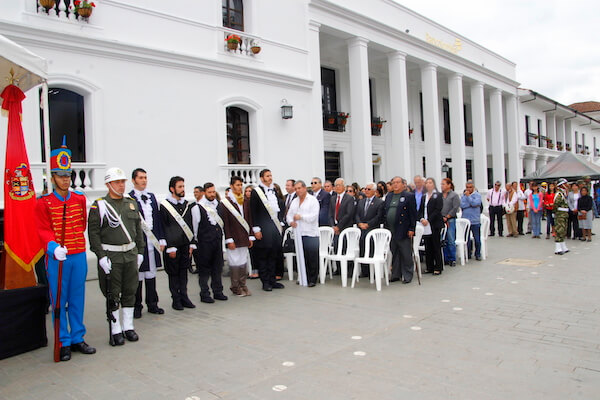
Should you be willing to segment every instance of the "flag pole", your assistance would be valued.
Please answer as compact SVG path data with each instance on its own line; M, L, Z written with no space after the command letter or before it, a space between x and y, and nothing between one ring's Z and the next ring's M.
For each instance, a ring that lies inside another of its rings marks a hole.
M53 188L52 186L50 162L50 153L51 149L50 136L49 111L48 92L48 85L46 80L42 84L43 126L44 138L44 142L45 165L45 175L48 187L48 192L52 192Z

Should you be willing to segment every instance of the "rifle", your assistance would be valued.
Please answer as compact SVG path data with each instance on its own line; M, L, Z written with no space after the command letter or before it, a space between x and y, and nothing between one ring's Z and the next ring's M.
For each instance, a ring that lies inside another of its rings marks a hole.
M112 308L112 300L111 278L110 273L105 274L106 292L106 314L108 323L109 339L109 343L111 346L115 346L114 340L112 335L111 322L116 322L116 318L113 316L111 308Z
M60 362L60 351L62 346L60 340L60 317L61 307L60 305L61 299L62 277L63 261L59 261L58 267L57 290L54 308L54 362ZM61 236L60 247L64 246L65 237L66 211L66 201L63 205L62 226L62 231Z

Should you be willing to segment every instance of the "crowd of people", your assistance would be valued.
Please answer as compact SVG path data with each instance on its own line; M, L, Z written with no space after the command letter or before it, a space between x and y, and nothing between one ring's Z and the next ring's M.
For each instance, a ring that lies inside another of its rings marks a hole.
M286 179L283 193L269 169L261 170L259 185L245 187L242 177L232 176L223 199L211 182L194 188L195 201L186 201L185 180L180 176L173 176L168 183L169 196L159 202L154 194L147 191L148 175L144 169L138 167L129 176L119 168L108 168L105 177L107 195L94 201L87 215L84 194L70 190L72 169L69 150L64 145L51 153L53 192L39 198L36 212L38 229L46 254L46 269L53 308L60 310L60 361L70 360L72 350L90 355L97 351L83 340L86 331L83 323L84 291L87 272L85 231L87 227L90 250L96 254L100 289L107 299L107 316L110 326L110 345L118 346L139 340L133 320L142 317L144 296L148 313L163 314L156 287L157 269L164 265L173 307L177 311L196 307L188 293L188 273L194 260L198 277L200 302L209 304L228 300L222 280L224 262L223 243L229 270L231 294L242 297L252 295L247 285L247 278L259 278L264 292L283 289L284 254L291 246L282 240L287 227L295 228L295 238L302 242L306 286L315 287L319 274L319 226L330 226L334 232L332 249L347 245L339 239L345 229L354 226L361 230L360 255L365 256L365 238L372 229L383 227L391 232L391 282L411 283L414 269L413 238L418 223L423 226L425 273L441 276L445 266L456 267L456 221L459 216L470 221L468 256L481 261L481 232L482 197L471 180L459 194L450 178L443 178L439 186L433 178L414 177L411 184L398 175L386 183L348 184L342 178L324 182L318 177L312 178L309 186L303 180ZM533 238L541 238L541 219L546 213L547 237L555 236L557 255L566 252L565 235L591 242L591 221L597 209L589 193L589 182L584 181L568 186L566 179L540 187L532 181L525 191L515 182L504 187L498 181L486 195L491 220L490 235L503 235L503 215L507 215L508 237L522 235L526 212ZM349 265L366 278L369 274L367 265ZM134 187L127 195L125 188L129 178Z

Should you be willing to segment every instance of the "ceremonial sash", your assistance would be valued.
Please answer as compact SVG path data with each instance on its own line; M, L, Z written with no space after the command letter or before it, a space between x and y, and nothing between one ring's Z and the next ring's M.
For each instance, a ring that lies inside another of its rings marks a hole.
M254 189L258 195L268 213L269 213L270 217L277 228L280 234L282 233L282 227L280 222L272 207L271 207L265 194L261 189L257 188Z
M165 207L169 212L178 224L182 229L184 233L190 242L194 239L194 235L190 228L186 222L183 218L172 205L169 201L165 199L160 204ZM184 213L187 211L187 207ZM188 206L189 208L189 203Z
M122 221L121 217L113 207L109 203L102 199L98 199L97 201L100 217L100 222L101 226L105 215L107 216L108 222L110 227L115 228L119 225L127 238L130 244L133 241L128 231L125 227Z
M159 241L154 234L149 226L146 222L143 216L140 211L141 225L142 229L146 236L150 241L153 245L156 250L160 252L161 252L160 244Z
M209 214L213 217L223 231L224 225L224 223L222 219L218 214L212 207L204 205L202 202L197 203Z
M237 209L237 208L233 206L230 201L226 200L221 203L228 209L228 210L236 219L242 226L247 232L249 235L250 231L250 228L247 222L240 213Z

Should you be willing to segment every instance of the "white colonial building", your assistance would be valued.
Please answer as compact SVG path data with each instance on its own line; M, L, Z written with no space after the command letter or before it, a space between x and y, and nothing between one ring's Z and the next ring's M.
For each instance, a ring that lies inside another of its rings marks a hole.
M290 178L310 180L312 176L334 178L339 176L362 183L400 175L411 179L416 173L439 179L448 173L460 189L470 177L482 191L493 180L516 180L558 154L559 150L547 148L542 136L575 150L581 145L597 155L598 122L530 91L518 90L514 63L391 0L178 0L98 0L88 21L75 17L72 0L13 0L0 3L0 33L48 60L50 92L50 136L54 148L65 134L73 151L77 174L74 183L93 197L104 192L103 177L105 169L115 165L129 171L141 166L149 172L149 189L165 196L169 176L184 175L189 187L211 181L224 188L232 174L242 174L248 183L256 183L258 170L269 167L278 183ZM40 191L44 163L38 89L27 91L23 122L30 159L35 170L37 187ZM226 38L235 34L242 40L235 49L229 47ZM292 105L293 118L283 118L284 105Z

